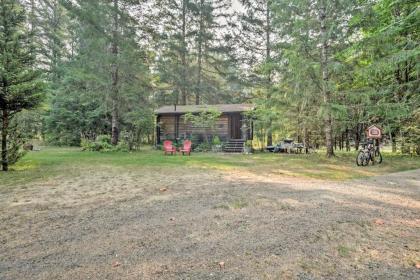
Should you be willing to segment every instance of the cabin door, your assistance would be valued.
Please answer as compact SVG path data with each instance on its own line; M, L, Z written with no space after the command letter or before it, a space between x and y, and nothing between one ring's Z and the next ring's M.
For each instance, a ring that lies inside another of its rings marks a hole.
M230 135L230 139L241 139L241 115L239 114L232 114L234 115L230 115L229 130Z

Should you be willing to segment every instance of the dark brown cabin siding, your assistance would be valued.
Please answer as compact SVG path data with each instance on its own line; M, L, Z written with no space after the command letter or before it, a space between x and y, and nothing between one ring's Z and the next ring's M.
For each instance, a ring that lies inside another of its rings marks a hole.
M190 138L195 135L202 139L204 137L205 133L204 129L195 127L189 122L184 122L184 115L175 115L171 114L169 115L164 115L158 116L159 123L159 129L158 130L160 134L159 137L160 141L167 139L173 140L177 138ZM230 136L229 133L229 114L223 114L216 122L215 126L212 130L208 129L207 132L208 136L212 135L213 136L217 135L222 141L228 140Z

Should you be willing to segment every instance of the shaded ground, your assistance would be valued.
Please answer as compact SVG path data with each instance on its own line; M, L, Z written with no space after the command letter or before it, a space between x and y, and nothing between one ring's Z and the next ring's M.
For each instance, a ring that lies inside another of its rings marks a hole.
M114 168L97 165L96 169L72 171L72 176L64 175L30 183L22 183L12 188L2 188L0 194L0 279L415 279L420 277L420 270L414 267L420 260L420 170L356 181L338 182L294 178L274 174L260 174L238 170L220 171L181 167L163 168Z

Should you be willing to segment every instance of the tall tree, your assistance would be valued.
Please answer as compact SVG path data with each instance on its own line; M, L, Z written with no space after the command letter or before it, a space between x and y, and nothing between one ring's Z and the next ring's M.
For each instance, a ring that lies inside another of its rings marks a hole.
M111 90L111 100L112 104L111 115L111 130L112 128L111 137L111 142L113 145L117 145L119 140L119 114L118 110L119 88L119 69L118 65L119 45L119 10L119 0L112 0L113 4L113 9L112 13L113 21L112 25L111 48L112 61L111 72L112 85Z
M326 154L329 158L334 155L333 133L334 129L334 115L339 105L340 86L336 82L340 79L339 72L341 62L338 58L342 51L348 48L351 43L355 40L352 36L356 30L350 27L354 15L360 11L360 7L356 1L333 0L335 1L321 0L312 1L306 0L293 0L286 2L277 2L275 6L276 23L279 28L284 39L283 45L287 48L285 60L289 60L287 56L292 55L295 62L301 61L293 65L288 64L288 68L299 65L306 65L304 76L309 77L314 81L315 89L323 100L319 112L322 116L324 129L324 137L327 150ZM300 83L302 69L295 68L296 76L295 85Z
M229 74L229 67L230 63L229 54L231 46L231 37L226 31L232 16L230 11L231 1L227 0L192 0L193 26L192 34L195 38L192 53L195 58L195 80L194 84L195 104L206 103L211 103L212 99L218 99L214 96L219 89L218 78L225 79Z
M272 6L272 0L241 0L244 10L240 15L241 30L237 37L239 41L239 48L243 49L242 59L248 69L248 82L254 87L259 88L262 93L258 99L260 99L260 105L265 107L265 111L267 115L265 126L267 137L267 145L272 145L273 139L273 135L272 131L273 121L271 114L267 114L272 108L271 96L272 97L274 83L273 78L274 74L273 59L278 59L278 53L273 40L279 40L279 38L275 38L276 32L276 28L273 23Z
M93 139L100 134L110 134L112 142L115 146L119 142L121 133L125 134L129 125L127 115L138 115L151 116L150 105L146 90L149 83L149 72L147 61L153 59L142 47L138 41L136 25L134 19L130 13L134 8L130 1L114 0L110 1L93 1L63 2L66 9L73 19L72 30L73 54L66 63L62 63L63 74L51 100L51 108L46 120L48 138L56 143L78 145L83 138Z
M158 11L157 16L151 19L158 22L155 27L159 36L157 37L159 58L158 63L158 68L160 73L161 83L169 85L167 88L173 95L174 103L178 103L182 105L186 105L190 99L191 77L191 61L190 52L192 25L191 0L157 0L156 5Z
M365 17L360 20L364 33L363 39L352 54L353 61L360 62L356 72L361 78L359 83L371 102L374 106L370 107L369 120L381 125L393 144L393 151L397 150L397 139L400 144L403 152L407 152L411 149L415 151L420 151L419 135L420 127L417 121L420 101L419 92L420 84L418 62L420 36L418 30L418 20L419 16L418 5L417 1L389 0L381 0L373 2Z
M10 141L9 134L9 125L14 115L24 109L32 109L40 103L42 95L42 83L39 77L39 71L33 70L33 65L34 57L31 52L30 40L28 34L25 11L24 7L19 1L13 0L1 0L0 5L1 9L0 14L0 105L2 125L1 128L2 170L8 172L9 160L9 151L8 142Z

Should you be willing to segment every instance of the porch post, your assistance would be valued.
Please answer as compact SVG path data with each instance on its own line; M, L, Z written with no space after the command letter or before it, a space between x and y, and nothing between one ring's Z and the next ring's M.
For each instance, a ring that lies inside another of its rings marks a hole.
M160 116L158 115L157 114L156 121L156 141L155 145L158 146L156 145L160 144L161 140L160 142L160 128L159 124L160 120Z

